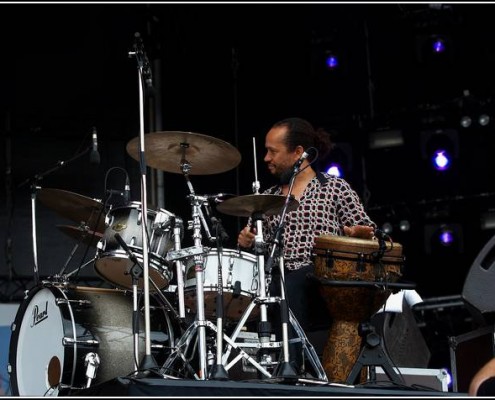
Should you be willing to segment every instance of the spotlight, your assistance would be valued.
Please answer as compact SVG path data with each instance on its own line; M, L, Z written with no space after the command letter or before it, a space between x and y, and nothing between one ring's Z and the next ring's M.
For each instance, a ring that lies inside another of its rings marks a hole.
M410 230L411 226L410 227L410 222L407 220L401 220L399 223L399 228L402 232L406 232Z
M437 170L444 171L450 168L453 161L458 155L458 148L457 131L452 129L440 129L421 132L422 157L432 163L433 167Z
M339 165L336 163L332 163L329 167L326 172L331 175L338 177L343 177L344 173L343 172L343 168Z
M443 171L449 168L451 163L451 159L450 155L447 151L443 149L440 149L435 151L432 157L432 159L433 165L436 170Z
M437 232L437 236L436 240L443 246L448 247L454 246L453 245L456 239L455 236L454 231L448 227L442 227L438 233Z
M325 65L328 70L334 70L338 68L339 64L339 60L337 56L332 52L327 50L325 60Z
M393 225L389 222L385 222L382 226L382 228L383 232L390 235L393 231Z
M463 238L461 226L456 223L443 223L439 224L425 225L425 249L427 254L445 254L462 253L463 249Z
M349 143L340 142L335 144L328 157L327 166L325 169L328 173L335 176L340 177L348 176L351 172L353 163L352 154L352 149Z
M432 47L431 47L433 52L438 54L440 53L444 53L446 50L446 44L445 40L441 37L433 37L432 40Z
M490 116L486 114L481 114L478 119L478 122L480 126L487 126L490 122Z
M468 116L463 116L460 121L460 125L464 128L469 128L472 124L472 119Z

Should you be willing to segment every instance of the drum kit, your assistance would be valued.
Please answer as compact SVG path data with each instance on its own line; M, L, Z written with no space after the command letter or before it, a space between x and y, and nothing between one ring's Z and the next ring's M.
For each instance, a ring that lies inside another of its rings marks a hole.
M224 249L221 240L222 227L214 215L208 196L195 194L189 175L217 174L233 168L240 162L240 154L233 146L216 138L189 132L153 132L146 135L147 165L168 172L183 174L190 192L192 247L182 248L183 222L178 216L164 209L149 209L145 218L142 203L134 201L110 208L104 202L64 190L37 187L37 198L42 204L79 225L57 225L58 229L79 242L96 249L95 257L81 267L93 264L94 272L113 288L99 288L80 286L70 280L77 271L66 273L68 261L57 275L37 283L26 295L13 323L9 361L13 393L19 395L65 395L118 376L153 372L165 379L221 380L254 378L303 379L281 367L288 359L289 338L285 335L281 340L268 331L267 308L280 304L282 298L270 296L267 283L271 279L264 267L266 249L261 232L257 234L255 255L236 249ZM217 210L229 215L252 218L259 225L265 216L297 208L298 201L281 196L256 194L243 196L218 194ZM306 370L316 382L328 382L327 377L315 351L291 312L288 320L299 336L289 341L300 343L309 363ZM137 141L133 139L127 145L127 152L135 159L139 158ZM216 248L203 245L203 232L218 243ZM147 294L143 271L146 267L151 285ZM148 295L150 322L146 327L146 295ZM146 346L146 339L150 344L150 355ZM141 234L143 225L146 237Z

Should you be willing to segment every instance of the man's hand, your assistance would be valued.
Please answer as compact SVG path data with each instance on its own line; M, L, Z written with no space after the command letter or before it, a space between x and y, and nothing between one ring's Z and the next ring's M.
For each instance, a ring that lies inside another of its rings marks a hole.
M347 236L352 237L356 237L366 239L372 239L374 235L374 228L370 226L358 225L356 225L351 227L345 226L344 227L344 234Z
M254 227L251 231L251 226L247 226L243 229L242 229L238 236L238 244L240 247L247 248L251 248L255 240L256 229Z

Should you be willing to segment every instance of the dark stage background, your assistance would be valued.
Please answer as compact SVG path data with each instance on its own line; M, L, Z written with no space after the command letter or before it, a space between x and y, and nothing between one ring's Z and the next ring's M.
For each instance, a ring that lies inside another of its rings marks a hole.
M2 245L0 249L0 274L5 282L24 282L14 288L27 288L33 275L32 219L30 181L90 146L92 129L96 126L101 163L91 165L88 154L43 177L40 187L61 189L102 200L106 189L122 190L125 181L122 172L111 167L125 168L130 177L132 200L140 201L139 164L126 153L126 144L139 135L138 71L135 58L127 56L139 31L152 66L154 89L145 95L145 131L188 131L223 139L237 148L243 157L238 167L225 173L190 177L197 194L229 193L242 195L251 194L255 178L253 140L255 136L258 179L262 190L272 184L263 164L264 136L273 122L289 116L300 116L331 132L336 148L329 158L345 161L345 176L362 198L368 212L379 225L391 223L393 239L403 245L405 260L404 278L415 283L422 298L438 298L460 294L468 272L477 254L493 235L495 224L486 216L494 213L495 172L493 116L495 49L493 26L494 4L203 4L4 4L0 5L0 33L2 41L0 124L1 141L0 218ZM38 202L36 208L38 260L40 276L50 276L61 270L76 242L57 228L57 224L74 224ZM185 219L192 219L184 177L163 171L163 188L158 199L150 195L151 202ZM442 174L431 170L425 157L431 132L448 130L455 155L453 169ZM391 131L402 133L402 146L373 149L369 145L376 132ZM230 238L226 247L235 248L238 229L246 219L220 214ZM449 247L438 245L434 239L437 228L450 225L458 241ZM436 33L443 35L448 51L440 55L431 53L426 45ZM342 57L339 69L330 72L324 65L325 56L331 49ZM95 249L78 248L68 270L94 256ZM22 293L4 284L3 302L20 300ZM464 113L472 113L472 126L463 129L459 122ZM493 120L481 127L476 120L483 110ZM80 272L82 277L96 277L91 265ZM150 191L157 171L148 171ZM186 232L183 247L189 245L191 239ZM453 317L447 315L445 325L451 327ZM400 231L401 221L411 229Z

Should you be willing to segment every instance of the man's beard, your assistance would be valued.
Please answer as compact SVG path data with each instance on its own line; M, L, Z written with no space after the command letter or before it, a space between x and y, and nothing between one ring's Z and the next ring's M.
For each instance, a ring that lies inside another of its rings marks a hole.
M282 186L283 185L289 184L293 174L293 172L291 168L288 168L279 175L279 182Z

